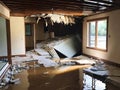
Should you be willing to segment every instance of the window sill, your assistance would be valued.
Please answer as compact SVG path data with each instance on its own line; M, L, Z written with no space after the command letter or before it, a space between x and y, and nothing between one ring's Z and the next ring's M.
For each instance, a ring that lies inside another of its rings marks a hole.
M85 47L89 49L97 50L105 52L107 52L107 49L101 49L93 47Z

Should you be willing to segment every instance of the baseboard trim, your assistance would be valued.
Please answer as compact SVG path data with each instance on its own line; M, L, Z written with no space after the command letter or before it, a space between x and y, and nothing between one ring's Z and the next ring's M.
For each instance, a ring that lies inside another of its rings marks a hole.
M25 57L27 55L24 54L20 54L22 55L11 55L11 57L20 56L21 57ZM0 59L8 58L8 56L0 56Z
M118 67L120 67L120 64L114 62L104 59L90 55L82 53L84 54L81 55L84 55L90 58L98 59L99 61L99 59L103 61L104 63Z
M27 55L24 54L22 55L12 55L12 57L18 56L21 57L25 57Z

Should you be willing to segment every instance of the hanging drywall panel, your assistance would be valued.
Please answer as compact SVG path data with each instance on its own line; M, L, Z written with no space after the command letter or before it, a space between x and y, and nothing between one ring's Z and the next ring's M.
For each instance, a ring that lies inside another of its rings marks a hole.
M7 37L6 34L7 36L6 31L6 20L4 18L0 17L0 56L7 56Z
M71 36L73 37L68 38L61 43L61 44L54 46L55 49L67 57L71 58L72 57L76 54L78 53L76 52L79 52L81 48L80 47L80 40L77 35L75 36Z
M10 21L11 35L11 47L12 55L25 55L25 30L24 17L10 17Z

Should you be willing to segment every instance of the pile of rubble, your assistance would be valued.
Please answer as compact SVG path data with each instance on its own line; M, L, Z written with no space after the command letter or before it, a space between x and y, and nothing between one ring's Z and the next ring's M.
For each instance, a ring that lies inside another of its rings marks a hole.
M15 78L15 74L16 74L20 72L21 72L22 68L23 67L19 67L19 65L14 65L10 67L3 78L0 82L0 88L2 88L8 85L9 84L17 84L21 81L20 80L19 78Z
M59 38L60 39L55 39L47 41L44 41L38 44L37 43L37 48L26 52L26 56L24 57L17 56L13 57L12 58L12 65L10 69L9 69L4 77L0 83L0 86L1 88L6 85L10 83L11 84L17 84L20 80L19 78L15 78L14 75L20 72L25 69L26 71L26 69L40 67L41 65L45 67L57 67L63 65L68 65L89 64L94 64L95 62L95 60L93 60L87 57L81 55L76 57L70 58L63 58L61 59L57 53L54 48L54 46L61 43L68 38L61 39ZM33 64L31 65L28 63L33 62Z

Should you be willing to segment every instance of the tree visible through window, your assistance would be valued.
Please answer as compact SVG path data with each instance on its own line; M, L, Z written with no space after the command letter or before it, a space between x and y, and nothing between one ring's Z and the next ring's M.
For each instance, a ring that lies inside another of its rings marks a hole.
M88 34L88 42L87 47L98 49L107 50L107 20L109 19L105 18L103 19L101 19L89 21L87 22Z

